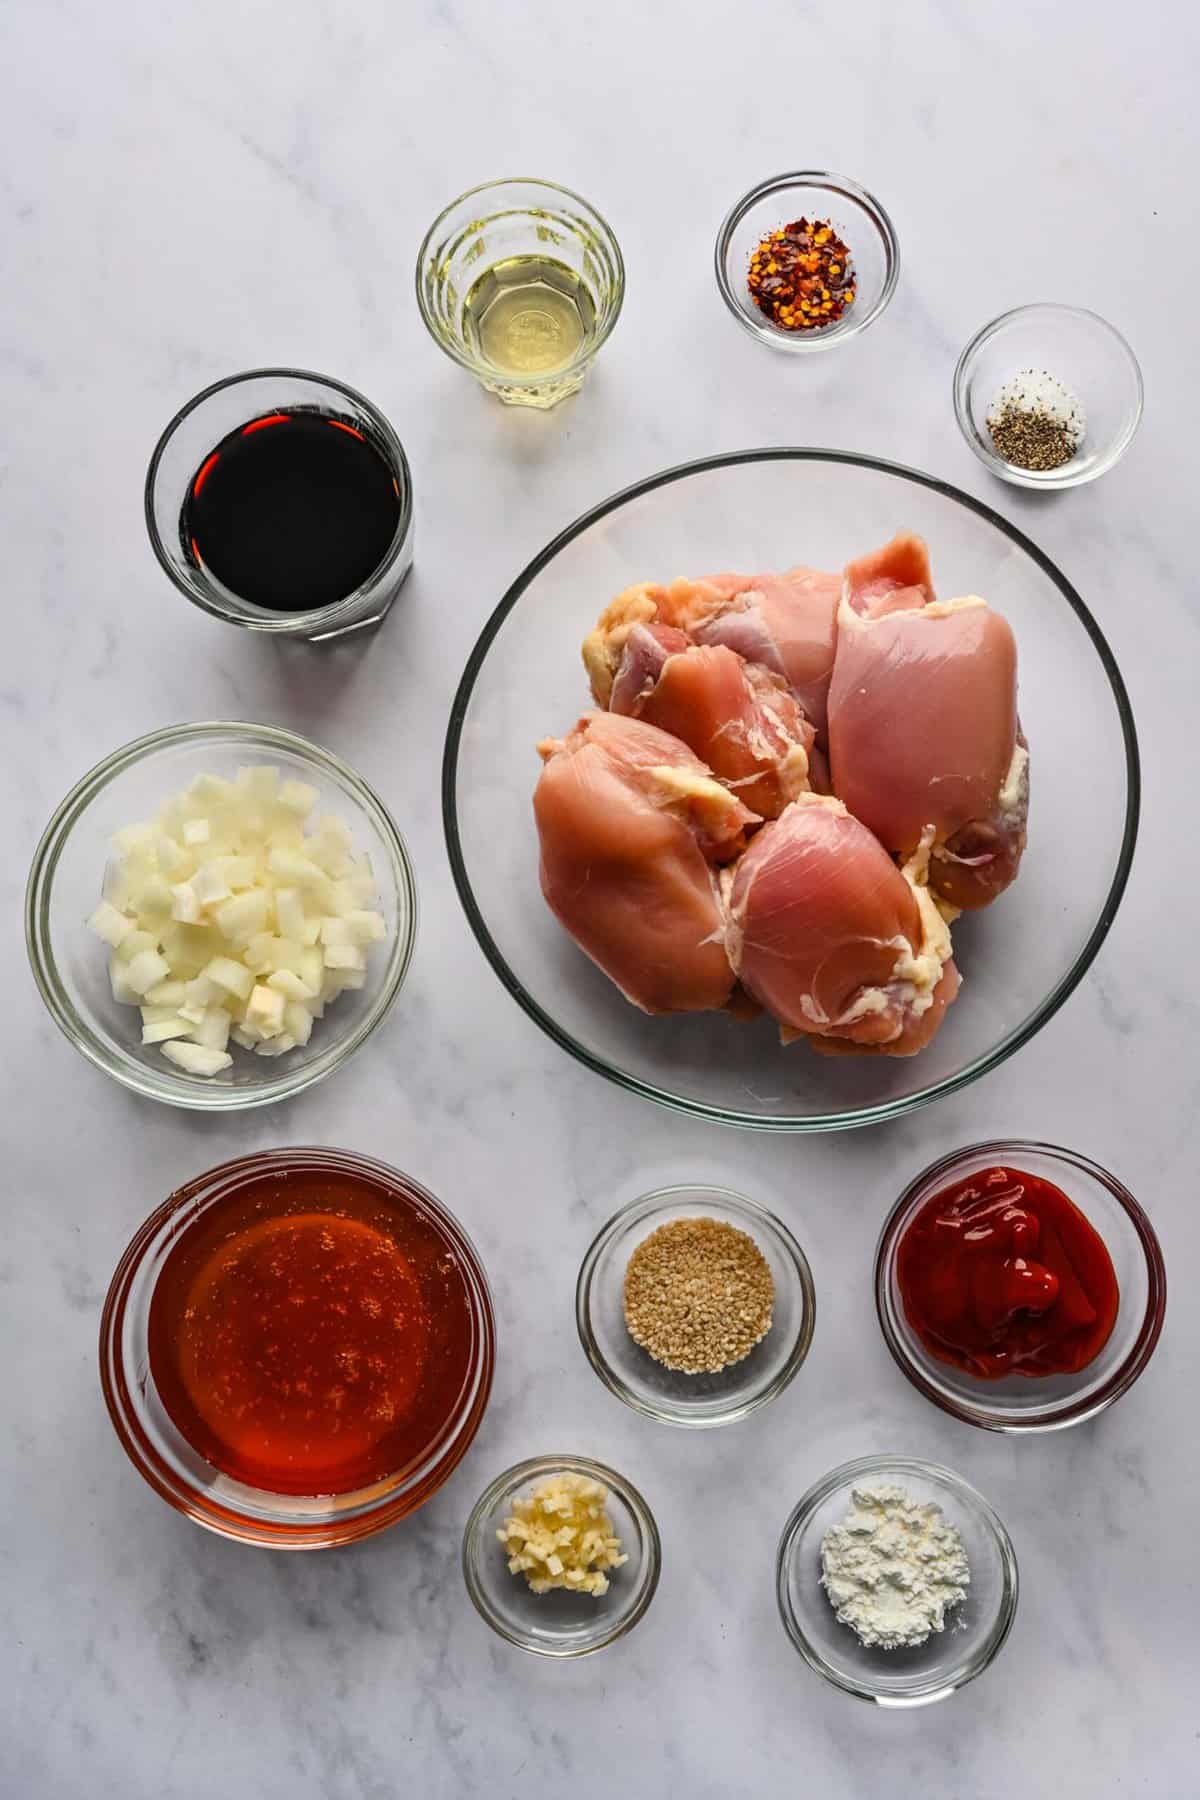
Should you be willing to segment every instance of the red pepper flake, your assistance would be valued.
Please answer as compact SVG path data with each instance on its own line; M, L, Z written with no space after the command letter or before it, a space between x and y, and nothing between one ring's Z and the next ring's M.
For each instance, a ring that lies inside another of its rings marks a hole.
M747 284L757 306L772 323L787 331L817 330L839 320L855 299L855 277L849 248L828 222L801 218L765 236L751 255Z

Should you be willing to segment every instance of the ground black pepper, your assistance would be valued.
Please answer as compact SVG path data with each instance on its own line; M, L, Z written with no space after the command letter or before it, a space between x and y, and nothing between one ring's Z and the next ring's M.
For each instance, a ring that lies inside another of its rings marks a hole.
M1035 472L1048 472L1067 464L1077 452L1085 430L1083 410L1069 389L1045 370L1028 369L1021 372L1000 389L987 414L988 430L997 454L1012 466Z

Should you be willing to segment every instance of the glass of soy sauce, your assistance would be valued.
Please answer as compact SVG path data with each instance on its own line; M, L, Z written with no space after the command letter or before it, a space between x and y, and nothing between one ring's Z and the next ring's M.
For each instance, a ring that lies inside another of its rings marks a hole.
M167 426L150 460L145 489L146 522L154 552L171 580L192 602L220 618L255 631L318 642L376 624L387 614L411 566L413 553L412 484L404 449L387 419L360 393L326 376L282 368L250 371L214 384L189 401Z

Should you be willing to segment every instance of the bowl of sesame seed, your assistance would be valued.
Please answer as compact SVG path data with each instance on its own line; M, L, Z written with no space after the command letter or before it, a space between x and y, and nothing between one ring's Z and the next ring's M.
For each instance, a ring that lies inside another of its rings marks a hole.
M682 1185L650 1192L621 1208L600 1231L585 1255L577 1282L576 1319L583 1350L603 1383L633 1410L666 1423L693 1428L715 1427L743 1418L777 1396L793 1379L807 1356L815 1321L815 1290L803 1249L779 1219L759 1204L724 1188Z

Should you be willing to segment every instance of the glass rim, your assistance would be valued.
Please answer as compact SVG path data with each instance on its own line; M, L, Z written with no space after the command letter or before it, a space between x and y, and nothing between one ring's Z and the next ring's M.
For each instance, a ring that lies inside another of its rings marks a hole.
M34 979L47 1011L69 1042L97 1068L134 1093L188 1110L212 1112L250 1110L300 1093L346 1062L382 1022L397 998L411 962L417 934L418 900L415 876L406 844L387 808L371 786L336 754L285 728L229 719L171 725L149 733L117 748L79 778L54 810L38 841L26 885L24 913L26 950ZM163 750L230 737L287 753L343 782L386 844L400 899L397 929L371 1003L349 1035L294 1070L264 1080L248 1090L186 1082L171 1072L146 1069L133 1059L119 1061L76 1008L54 954L49 915L55 873L71 833L94 799L119 775Z
M718 289L731 314L755 340L788 353L813 353L831 349L864 331L880 317L894 295L900 272L900 248L895 226L885 208L871 192L852 179L828 170L789 171L760 181L733 204L718 230L714 251L714 267ZM860 312L853 306L833 325L813 334L786 334L772 327L763 316L750 314L738 303L729 274L728 261L733 233L751 208L774 193L803 185L838 194L852 202L872 222L882 243L884 258L884 279L874 304Z
M1026 303L1005 311L984 324L966 344L957 361L951 386L956 420L965 442L987 470L1008 483L1036 491L1064 491L1090 482L1112 469L1124 454L1140 426L1144 408L1144 382L1140 365L1128 341L1116 327L1094 310L1061 302L1045 300ZM1073 474L1018 469L991 450L976 429L966 398L967 375L984 346L1007 326L1027 315L1046 312L1084 320L1101 327L1122 353L1133 376L1136 398L1132 420L1104 456L1093 465Z
M388 419L365 395L340 380L315 371L279 365L244 370L211 383L181 406L161 432L148 464L143 493L145 523L155 557L175 588L200 609L221 620L259 632L296 637L311 628L335 626L350 618L385 580L401 557L412 529L413 495L411 471L403 445ZM342 598L325 606L283 613L237 597L241 612L195 581L185 579L171 560L158 528L154 506L158 473L165 451L183 422L215 395L249 382L266 379L288 379L315 383L336 392L365 414L380 439L399 487L400 516L385 555L363 582Z
M487 1485L471 1509L464 1528L461 1553L461 1571L468 1594L479 1616L504 1640L528 1653L562 1660L573 1659L595 1653L624 1637L641 1621L655 1596L661 1575L661 1538L655 1517L640 1490L613 1468L587 1456L550 1454L524 1459L501 1472ZM560 1646L531 1642L526 1635L515 1629L489 1601L476 1572L476 1558L489 1517L499 1501L540 1477L562 1472L582 1474L598 1481L616 1494L637 1524L643 1552L635 1589L627 1606L604 1633L585 1644Z
M710 1429L745 1419L784 1391L799 1372L811 1347L816 1321L816 1293L810 1265L797 1239L779 1217L766 1207L733 1190L711 1184L683 1182L650 1191L619 1208L594 1237L583 1258L576 1283L575 1310L578 1335L587 1360L604 1385L635 1412L663 1423L686 1429ZM755 1225L775 1242L788 1264L801 1296L800 1315L786 1362L743 1402L710 1415L691 1417L655 1403L630 1386L604 1356L592 1322L591 1302L594 1278L601 1259L625 1227L694 1194L701 1209L706 1196L744 1221L752 1237Z
M877 1243L873 1282L876 1310L882 1334L892 1358L911 1384L938 1408L964 1423L1006 1435L1033 1435L1065 1429L1098 1416L1123 1395L1143 1373L1161 1337L1166 1307L1166 1269L1161 1247L1149 1217L1132 1194L1116 1176L1079 1152L1038 1140L996 1139L965 1146L942 1156L918 1173L908 1184L888 1212ZM1029 1153L1080 1171L1103 1186L1129 1219L1145 1259L1148 1297L1137 1335L1126 1356L1098 1389L1075 1400L1013 1416L997 1414L982 1400L975 1406L941 1390L927 1375L911 1353L895 1320L889 1286L894 1258L902 1230L909 1221L918 1198L934 1182L950 1175L966 1161L982 1157L1012 1164Z
M552 371L526 378L504 377L509 384L531 389L556 385L590 365L611 334L623 309L626 281L624 258L616 234L605 216L583 195L564 185L538 177L512 176L481 183L462 192L439 212L426 231L418 249L414 274L416 298L421 318L433 340L444 353L471 374L484 367L491 372L490 366L470 356L443 335L427 303L422 279L436 233L465 202L502 189L519 186L544 190L548 194L563 197L582 207L599 229L613 262L613 301L602 329L569 363Z
M1035 1036L1075 990L1105 940L1127 885L1138 831L1141 792L1140 759L1132 709L1122 675L1101 628L1075 588L1032 540L990 506L942 479L881 458L831 448L780 446L721 453L675 465L621 489L579 516L556 535L526 564L486 621L472 649L452 701L442 761L443 826L454 884L472 933L501 984L545 1034L587 1068L625 1089L684 1115L766 1132L807 1133L852 1129L897 1118L963 1088L1000 1065ZM862 468L898 477L951 499L987 522L1023 551L1058 589L1090 639L1110 685L1125 750L1126 801L1122 838L1113 877L1089 936L1071 966L1034 1010L1001 1041L960 1069L916 1093L853 1111L768 1117L685 1097L630 1073L576 1040L534 999L504 958L484 919L473 892L458 827L456 784L459 752L472 694L493 641L529 586L558 553L590 527L625 504L682 479L720 469L771 461L822 462Z
M490 1398L495 1363L496 1329L494 1306L485 1269L471 1236L452 1212L416 1179L375 1158L329 1146L301 1145L254 1151L226 1160L181 1185L156 1206L134 1233L116 1265L102 1308L98 1342L100 1382L110 1420L123 1450L140 1476L170 1507L217 1535L266 1548L301 1550L337 1547L374 1535L418 1509L453 1473L473 1441ZM226 1501L206 1498L204 1490L173 1472L146 1435L137 1398L142 1386L126 1369L122 1332L132 1288L146 1253L174 1216L196 1201L192 1218L222 1198L240 1178L294 1168L344 1169L378 1179L425 1208L464 1265L479 1344L473 1368L451 1418L427 1448L420 1462L403 1473L403 1485L380 1492L394 1476L349 1494L333 1496L339 1507L328 1517L298 1522L245 1513Z
M787 1637L809 1666L832 1684L852 1697L891 1709L908 1710L946 1698L988 1669L1008 1638L1015 1619L1019 1597L1019 1571L1015 1550L1005 1525L992 1505L970 1482L946 1466L921 1458L881 1452L853 1459L835 1467L811 1486L792 1509L782 1532L776 1556L776 1593L778 1608ZM1001 1568L1000 1602L996 1620L982 1645L951 1679L942 1679L936 1686L908 1695L881 1694L863 1682L857 1682L829 1664L809 1638L791 1600L790 1577L797 1539L815 1512L834 1493L866 1475L885 1472L908 1475L944 1488L960 1499L983 1520L998 1551Z

